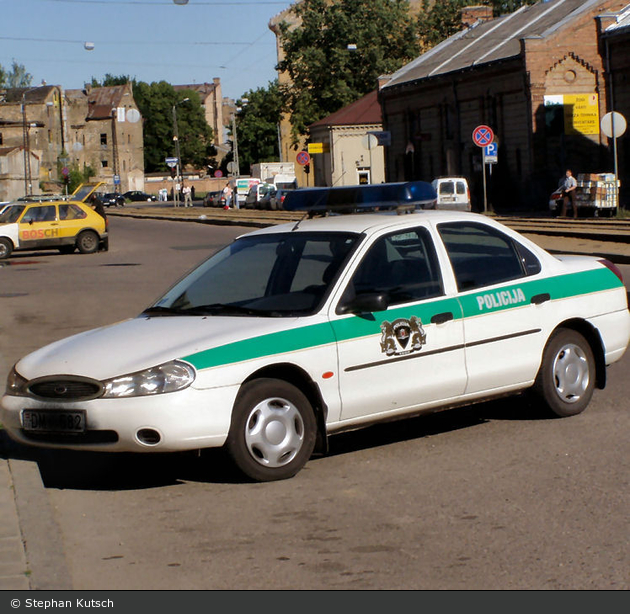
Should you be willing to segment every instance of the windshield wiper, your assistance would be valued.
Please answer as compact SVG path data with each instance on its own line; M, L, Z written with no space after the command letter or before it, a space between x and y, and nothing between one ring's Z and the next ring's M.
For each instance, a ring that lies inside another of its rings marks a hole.
M179 308L168 307L158 306L153 306L144 310L141 314L143 316L157 316L180 315L185 315L187 312L187 310Z
M202 305L189 308L182 311L188 315L250 315L260 317L279 315L275 311L256 309L234 304L213 303L213 304Z

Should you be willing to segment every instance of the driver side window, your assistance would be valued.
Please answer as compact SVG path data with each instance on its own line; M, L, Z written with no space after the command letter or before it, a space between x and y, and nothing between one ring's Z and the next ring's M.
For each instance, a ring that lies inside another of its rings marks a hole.
M355 272L344 294L341 303L345 303L362 294L378 293L385 294L389 305L396 305L440 296L444 294L443 286L437 258L431 237L426 229L420 228L391 234L378 239L372 246Z

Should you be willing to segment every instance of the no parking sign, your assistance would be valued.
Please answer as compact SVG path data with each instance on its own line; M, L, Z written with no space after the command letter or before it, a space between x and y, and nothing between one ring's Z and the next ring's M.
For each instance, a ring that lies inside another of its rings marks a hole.
M493 143L494 139L494 134L492 129L488 126L484 125L480 125L475 128L472 135L473 142L480 147L485 147Z

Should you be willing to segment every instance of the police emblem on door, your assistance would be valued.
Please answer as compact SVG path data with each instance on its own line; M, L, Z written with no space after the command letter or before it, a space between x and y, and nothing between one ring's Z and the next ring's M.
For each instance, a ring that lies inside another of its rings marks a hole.
M414 316L408 319L401 318L397 319L392 322L384 321L381 325L381 338L380 343L382 352L388 356L408 354L420 350L426 342L426 335L420 319Z

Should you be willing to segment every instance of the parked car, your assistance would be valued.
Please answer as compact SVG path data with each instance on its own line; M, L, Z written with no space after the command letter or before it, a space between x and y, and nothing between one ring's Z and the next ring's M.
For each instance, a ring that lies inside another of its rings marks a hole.
M218 191L208 192L204 198L203 203L203 207L218 207L222 208L226 205L226 200L223 194L222 190Z
M11 368L1 405L0 421L10 436L23 444L108 452L162 452L222 447L245 476L262 482L295 476L316 449L325 453L328 436L358 427L528 391L554 416L574 416L587 408L595 389L605 387L605 366L621 359L630 341L630 313L620 271L611 263L599 257L551 255L531 241L489 217L460 211L423 211L400 216L392 212L329 216L263 228L242 236L201 264L137 317L55 342L22 358ZM589 427L586 422L576 422L574 429Z
M471 205L470 192L467 180L462 177L442 177L434 180L432 184L436 191L437 195L437 209L448 209L464 211L471 211Z
M263 210L273 210L272 204L272 200L273 200L278 189L273 186L263 194L259 200L257 204L257 208Z
M47 249L57 249L63 253L71 253L76 249L85 254L93 253L100 249L107 250L108 242L107 221L87 204L76 201L58 201L54 202L24 202L8 205L0 214L0 259L6 259L15 251Z
M245 199L244 208L251 209L261 209L260 200L265 194L274 188L273 184L263 183L256 183L250 187Z
M100 194L99 197L101 201L105 207L116 206L125 206L125 200L124 196L115 192L111 193Z
M125 199L133 202L148 201L156 201L157 197L154 195L148 194L144 192L140 191L128 191L122 194Z
M274 191L270 198L270 208L273 210L282 210L284 201L288 192L293 190L294 188L287 189L279 188Z

